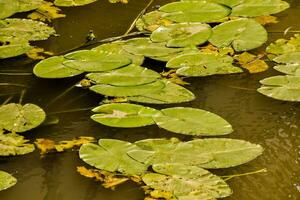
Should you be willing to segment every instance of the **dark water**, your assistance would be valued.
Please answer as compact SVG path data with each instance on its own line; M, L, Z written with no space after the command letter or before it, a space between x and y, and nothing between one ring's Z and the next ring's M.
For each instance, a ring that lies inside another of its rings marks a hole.
M241 139L260 144L265 148L264 154L256 160L244 165L233 169L219 170L213 171L218 174L235 174L267 168L269 173L234 178L228 182L235 193L227 200L300 200L300 155L300 115L300 104L277 101L258 94L256 90L259 86L258 81L264 78L278 73L271 69L263 73L252 75L246 74L236 75L216 76L205 78L188 79L192 84L187 88L195 93L197 97L195 101L180 105L204 109L221 115L231 123L236 131L228 137ZM0 86L0 97L1 103L10 96L14 96L13 101L18 102L21 91L27 89L22 103L35 103L46 109L47 113L60 118L60 124L53 126L41 127L25 135L31 139L40 138L50 138L58 141L84 135L99 138L113 138L131 141L148 138L169 137L175 136L183 139L190 139L184 136L176 135L152 126L146 128L124 129L109 128L96 123L89 119L90 111L66 112L60 112L92 107L97 105L102 97L78 88L72 88L66 95L54 102L51 101L61 94L77 82L80 78L64 80L42 80L32 76L16 76L0 75L0 83L8 83L21 84L25 87L7 86ZM68 152L60 154L50 154L41 159L37 151L28 155L8 158L0 158L0 169L11 173L18 178L18 184L14 187L0 193L1 200L132 200L143 200L143 191L137 186L131 183L120 186L116 191L106 190L96 183L76 173L76 167L84 164L78 157L78 152ZM109 4L106 0L99 0L99 2L83 7L63 9L67 17L63 19L55 20L53 24L60 36L38 44L56 53L60 53L77 46L85 41L85 36L91 28L99 39L121 35L125 32L132 21L148 2L137 0L131 0L128 5ZM299 0L293 0L289 10L278 15L280 23L268 26L270 33L270 42L282 37L285 29L292 26L291 31L300 31L300 4ZM34 63L24 58L16 58L0 61L0 72L31 72ZM164 65L159 63L147 63L158 71ZM164 4L169 1L157 0L154 5ZM288 33L287 37L293 35Z

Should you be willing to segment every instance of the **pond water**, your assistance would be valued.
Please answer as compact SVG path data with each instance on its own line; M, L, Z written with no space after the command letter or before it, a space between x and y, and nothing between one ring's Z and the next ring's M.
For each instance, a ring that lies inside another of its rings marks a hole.
M257 159L245 165L233 169L217 170L213 172L220 175L237 174L267 168L267 173L245 176L232 179L228 182L235 193L226 200L300 200L300 107L299 103L291 103L274 100L261 95L255 91L259 86L259 80L278 73L271 69L266 72L252 75L245 73L237 75L214 76L205 78L192 78L186 80L192 84L187 87L198 97L195 101L179 105L204 109L220 115L230 122L236 131L227 137L241 139L260 144L265 148L264 154ZM37 138L49 138L59 141L73 138L77 136L93 136L97 138L112 138L133 141L148 138L169 137L178 137L184 141L192 138L178 135L162 130L155 126L144 128L125 129L111 128L98 124L89 119L91 113L87 108L94 107L101 101L102 97L83 89L71 87L82 77L65 80L41 80L32 75L17 76L0 75L1 83L21 84L17 86L0 86L0 97L1 103L10 96L14 97L12 101L18 102L22 90L27 89L22 102L34 103L45 109L48 114L59 117L60 121L58 125L37 128L25 135L33 140ZM83 177L76 172L76 166L85 165L78 157L78 152L74 151L58 154L49 154L40 159L39 151L19 157L0 158L0 169L11 173L18 178L18 184L14 187L0 193L0 200L92 200L96 199L109 200L141 200L144 196L143 192L137 185L129 183L119 187L114 191L105 189L95 182ZM57 54L73 48L85 42L85 38L89 30L93 30L99 39L122 35L137 15L145 6L149 2L138 0L131 0L128 5L111 4L104 0L82 7L62 9L68 17L62 19L54 20L53 25L60 36L37 44ZM269 36L269 42L282 37L284 32L288 27L292 27L287 37L291 36L294 31L300 31L300 0L292 0L290 9L278 15L280 23L268 26ZM10 73L21 72L30 73L34 64L31 60L21 57L0 61L0 72L6 72ZM147 66L158 71L163 71L163 63L147 61ZM161 5L172 1L156 0L153 6ZM151 106L157 108L179 106L171 105L168 106ZM66 91L69 91L60 98L56 98Z

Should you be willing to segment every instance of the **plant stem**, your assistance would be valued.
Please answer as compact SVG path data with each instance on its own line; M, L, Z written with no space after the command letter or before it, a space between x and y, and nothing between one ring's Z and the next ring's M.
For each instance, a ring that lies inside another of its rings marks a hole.
M23 99L26 92L26 90L22 90L21 94L20 95L19 104L22 104Z
M233 178L238 177L250 175L261 173L265 173L268 172L266 168L262 169L256 171L239 174L233 175L220 176L226 181L227 181Z
M13 98L13 96L9 96L2 104L2 105L6 105L9 101L10 103L10 99L11 101Z

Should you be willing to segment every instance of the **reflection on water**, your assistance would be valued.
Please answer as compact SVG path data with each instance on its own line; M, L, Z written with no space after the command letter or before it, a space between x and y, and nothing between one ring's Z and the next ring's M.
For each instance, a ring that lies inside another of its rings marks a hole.
M278 73L272 70L263 73L255 75L242 74L189 79L192 84L188 87L197 95L197 100L182 105L204 109L219 114L232 123L236 131L228 137L243 139L260 144L266 149L263 156L243 166L232 169L216 170L216 174L235 174L267 168L269 173L234 178L228 182L235 193L227 200L295 200L300 199L300 175L299 171L300 137L300 105L296 103L290 103L273 100L258 94L255 89L259 87L259 80ZM113 200L142 200L143 192L134 184L126 184L113 191L105 189L96 183L77 174L75 167L82 164L75 151L61 154L51 154L41 159L37 152L25 156L0 159L0 169L13 173L17 177L19 182L15 187L0 193L0 200L17 200L21 199L40 200L90 200L94 199ZM85 37L89 30L93 30L99 39L121 35L125 32L132 21L140 11L148 3L144 1L133 0L127 5L121 5L109 4L104 0L84 7L63 9L68 18L55 20L54 25L60 36L39 44L47 49L57 53L65 51L79 45L85 41ZM0 87L0 100L3 101L10 96L14 95L14 101L18 101L21 90L26 89L25 102L32 102L46 108L47 112L53 114L61 111L96 106L101 99L99 96L75 87L62 98L51 104L49 102L77 82L81 77L68 80L41 80L31 76L14 76L0 75L1 82L21 84L25 87ZM70 139L76 136L86 135L101 138L114 138L132 141L147 138L178 136L182 139L190 139L189 137L173 134L153 126L145 128L125 129L109 128L95 123L89 119L90 111L80 111L82 112L62 113L54 114L60 117L59 125L39 128L27 134L31 138L45 137L57 140ZM292 26L292 31L300 31L299 0L293 0L291 4L291 9L279 15L280 23L268 27L270 34L270 42L282 37L285 29ZM31 72L34 63L26 59L16 58L0 62L1 72ZM157 4L164 4L171 1L162 1L156 0ZM164 64L152 63L156 69ZM151 67L151 62L146 65Z

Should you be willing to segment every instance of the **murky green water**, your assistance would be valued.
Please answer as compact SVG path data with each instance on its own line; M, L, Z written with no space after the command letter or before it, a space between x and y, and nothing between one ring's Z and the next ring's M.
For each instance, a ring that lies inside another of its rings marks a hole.
M258 80L278 73L272 70L263 73L254 75L244 74L236 75L216 76L205 78L188 79L192 84L187 87L197 95L196 101L180 105L204 109L221 115L233 125L235 132L228 137L233 138L243 139L260 144L265 148L264 154L254 161L242 166L231 169L214 171L218 174L235 174L267 168L269 173L234 178L228 182L235 193L227 200L300 200L300 129L300 105L296 103L290 103L273 100L257 93L256 90L259 86ZM0 83L11 83L24 85L23 87L9 86L0 86L0 97L1 103L10 96L14 96L13 101L18 102L21 90L26 89L23 103L30 102L45 108L47 112L60 118L60 124L53 126L41 127L27 134L31 139L40 138L50 138L56 140L70 139L74 137L84 135L99 138L113 138L131 141L148 138L169 137L175 136L183 139L190 139L189 137L173 134L153 126L145 128L125 129L109 128L96 123L89 119L90 111L66 112L60 112L92 107L97 105L102 97L78 88L71 88L67 94L53 103L51 101L77 82L80 78L64 80L42 80L30 75L24 76L16 76L0 75ZM0 193L0 200L139 200L143 199L143 191L134 184L126 184L121 186L115 191L105 189L96 183L79 175L76 171L76 166L83 165L76 152L70 152L59 154L50 154L41 159L37 151L25 156L6 158L0 158L0 169L11 173L18 178L18 184L14 187ZM129 5L116 5L107 3L106 0L99 0L99 2L79 8L68 8L63 10L67 17L63 19L55 20L53 24L60 36L38 44L57 53L62 52L77 46L85 41L85 36L91 28L99 39L121 35L125 32L132 21L148 2L137 0L130 0ZM270 42L282 37L285 29L292 26L291 31L300 31L300 0L293 0L289 10L279 15L280 23L267 27L270 32ZM24 57L0 61L0 72L31 72L34 64ZM164 64L155 62L150 63L146 65L161 71ZM171 1L157 0L154 5L164 4Z

